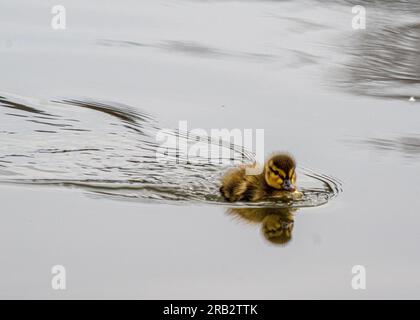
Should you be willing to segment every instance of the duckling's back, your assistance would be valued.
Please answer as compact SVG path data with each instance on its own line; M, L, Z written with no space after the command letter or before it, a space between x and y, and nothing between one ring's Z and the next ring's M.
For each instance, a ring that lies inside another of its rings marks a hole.
M220 191L222 195L226 200L231 202L240 201L256 201L260 200L264 198L266 194L266 187L262 178L262 175L247 175L245 166L240 168L236 168L229 171L223 176Z

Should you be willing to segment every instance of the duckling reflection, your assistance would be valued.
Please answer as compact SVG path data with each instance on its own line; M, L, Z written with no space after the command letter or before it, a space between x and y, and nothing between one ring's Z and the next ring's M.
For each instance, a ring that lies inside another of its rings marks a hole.
M271 243L278 245L286 245L292 240L292 233L294 226L294 214L299 210L296 208L228 208L227 213L247 222L261 224L261 230L265 239Z

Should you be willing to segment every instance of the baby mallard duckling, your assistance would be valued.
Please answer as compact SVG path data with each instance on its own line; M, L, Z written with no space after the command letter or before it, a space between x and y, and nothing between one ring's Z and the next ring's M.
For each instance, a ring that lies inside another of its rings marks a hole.
M296 182L296 163L294 159L291 155L283 153L279 153L270 157L264 166L262 173L257 175L247 175L246 172L247 165L228 171L222 179L222 184L220 191L224 198L230 202L241 201L251 201L253 202L271 198L286 197L291 195L300 197L301 193L297 191Z

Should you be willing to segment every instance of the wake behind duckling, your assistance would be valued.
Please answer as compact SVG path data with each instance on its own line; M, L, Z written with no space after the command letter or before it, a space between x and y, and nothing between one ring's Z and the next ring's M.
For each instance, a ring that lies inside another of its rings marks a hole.
M180 161L180 156L176 151L176 143L165 161L157 159L156 154L161 146L156 140L157 133L163 130L152 116L138 108L134 108L123 104L90 99L70 99L38 100L3 94L0 98L0 112L2 127L0 134L2 145L0 152L0 182L5 183L75 187L97 196L121 200L166 203L187 203L221 205L227 204L219 192L221 176L233 164L227 158L217 163L209 163L204 159ZM341 183L335 179L303 168L299 168L301 198L284 201L274 201L262 198L253 204L240 200L231 206L278 207L290 206L297 207L319 206L327 202L341 191ZM244 152L242 147L224 141L222 147L229 149L234 159L240 159L245 165L255 162L250 152ZM200 137L180 135L176 130L164 130L178 141L182 138L185 143L197 143ZM205 143L219 143L205 138Z

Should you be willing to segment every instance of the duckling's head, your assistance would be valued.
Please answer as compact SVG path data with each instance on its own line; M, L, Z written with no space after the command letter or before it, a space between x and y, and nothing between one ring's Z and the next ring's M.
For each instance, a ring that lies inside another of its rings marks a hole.
M275 189L287 191L291 191L291 192L296 190L296 163L294 159L291 155L284 153L280 153L272 156L268 160L265 165L264 170L265 179L268 185Z

